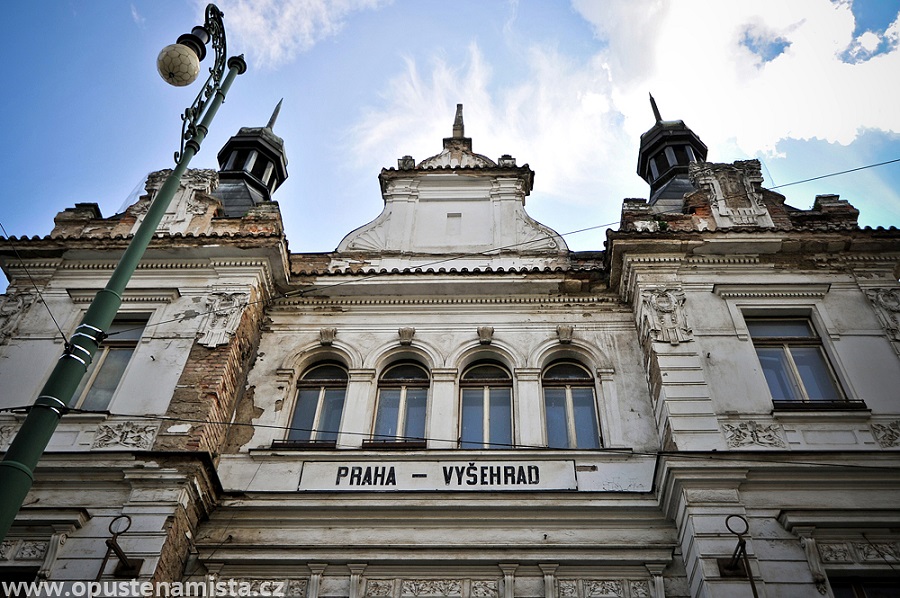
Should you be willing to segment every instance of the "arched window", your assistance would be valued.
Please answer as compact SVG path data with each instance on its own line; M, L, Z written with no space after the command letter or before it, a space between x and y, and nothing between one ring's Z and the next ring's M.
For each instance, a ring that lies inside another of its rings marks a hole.
M288 441L327 442L336 443L341 421L348 379L348 373L341 365L329 363L314 366L305 372L298 384L298 397L288 437Z
M392 366L386 369L379 380L378 387L378 401L372 437L373 442L398 441L423 441L425 437L426 409L430 381L428 373L423 367L415 363L403 362Z
M461 379L461 425L460 438L461 448L508 448L512 445L513 437L512 396L512 378L506 369L496 363L476 363L464 372Z
M589 371L574 362L558 362L553 364L544 371L542 378L548 448L577 448L582 449L601 448L594 388L594 381Z

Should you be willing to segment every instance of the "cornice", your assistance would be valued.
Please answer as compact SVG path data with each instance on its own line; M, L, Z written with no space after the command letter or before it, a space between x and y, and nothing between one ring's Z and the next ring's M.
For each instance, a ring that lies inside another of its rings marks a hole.
M177 288L157 288L155 289L126 289L123 294L121 299L123 303L168 303L182 296ZM99 290L98 288L92 289L71 288L66 290L74 304L82 304L91 303Z
M618 298L613 296L563 297L534 296L512 297L508 296L498 297L442 297L402 298L343 297L339 298L288 298L276 299L272 304L272 309L285 308L292 306L365 305L486 305L509 304L592 304L596 303L611 304L619 304Z
M715 284L712 292L723 299L736 298L823 298L832 286L828 282L819 284Z

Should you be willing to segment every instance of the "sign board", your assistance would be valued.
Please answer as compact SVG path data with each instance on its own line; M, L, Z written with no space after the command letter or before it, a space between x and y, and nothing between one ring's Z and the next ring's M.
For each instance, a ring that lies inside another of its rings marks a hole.
M574 461L486 461L476 460L472 461L370 461L356 462L308 461L303 464L298 490L305 491L524 491L549 490L577 490Z

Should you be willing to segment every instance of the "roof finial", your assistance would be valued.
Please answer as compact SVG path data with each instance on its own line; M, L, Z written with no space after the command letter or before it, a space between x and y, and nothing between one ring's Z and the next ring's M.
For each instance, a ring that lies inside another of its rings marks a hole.
M662 120L660 113L654 98L650 93L650 101L653 112L657 123L660 123Z
M463 138L464 136L463 109L463 104L457 104L456 112L454 121L453 126L453 138Z
M272 130L279 114L282 105L283 97L278 103L275 108L272 115L269 120L268 125L267 123L266 128Z

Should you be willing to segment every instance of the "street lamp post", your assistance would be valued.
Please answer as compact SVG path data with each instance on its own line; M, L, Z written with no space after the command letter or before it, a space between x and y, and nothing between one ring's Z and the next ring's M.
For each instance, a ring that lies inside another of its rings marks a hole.
M0 539L5 538L33 482L33 473L41 456L93 358L120 306L126 285L136 269L180 183L181 178L208 133L208 128L236 76L246 71L246 63L241 55L227 59L228 70L223 79L226 66L226 46L222 12L211 3L206 9L205 24L178 38L178 42L163 49L158 58L158 69L162 77L174 85L186 85L195 80L199 72L199 64L206 54L205 45L210 42L215 52L215 63L210 69L210 75L191 106L184 112L180 151L175 154L176 166L154 198L148 211L121 258L105 288L98 292L72 337L68 341L62 355L0 463Z

